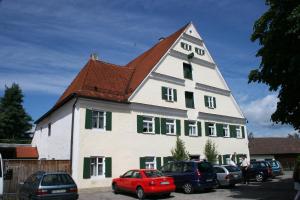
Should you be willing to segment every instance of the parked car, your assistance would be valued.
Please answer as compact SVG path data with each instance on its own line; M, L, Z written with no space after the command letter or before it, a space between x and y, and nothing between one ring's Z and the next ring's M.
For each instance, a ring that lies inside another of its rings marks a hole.
M216 175L214 172L213 167L209 162L203 161L175 161L167 164L162 167L161 170L164 175L173 177L177 189L183 189L184 193L192 193L196 190L209 190L214 188L217 186Z
M283 174L282 170L282 166L280 162L276 160L269 160L271 161L267 161L270 166L271 166L272 170L273 177L278 176Z
M169 177L165 177L160 171L156 170L144 169L139 170L132 170L128 171L123 175L118 178L113 179L112 184L112 188L114 193L118 193L122 191L126 192L135 193L139 199L143 199L147 195L159 195L170 196L170 193L175 191L175 187L174 183L173 178Z
M219 187L222 186L235 186L235 184L242 182L242 174L241 170L237 167L230 165L221 165L223 166L218 165L214 165L214 169L216 174L217 174L217 182Z
M41 199L45 200L50 199L55 199L74 200L78 199L78 193L77 186L70 175L64 172L44 172L40 171L33 174L23 183L22 182L19 190L18 195L19 200L23 200L32 199L37 200Z
M250 162L250 166L247 171L247 175L250 180L254 179L258 182L262 182L272 177L272 170L269 165L266 161L253 161L255 162Z

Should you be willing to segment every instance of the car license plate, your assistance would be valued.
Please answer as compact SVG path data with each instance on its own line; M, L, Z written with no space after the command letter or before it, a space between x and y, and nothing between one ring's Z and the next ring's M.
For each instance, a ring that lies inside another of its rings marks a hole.
M214 179L208 179L205 181L210 182L214 181L212 180Z
M63 193L67 191L63 189L61 190L52 190L52 193Z
M167 181L159 183L162 185L167 185L171 184Z

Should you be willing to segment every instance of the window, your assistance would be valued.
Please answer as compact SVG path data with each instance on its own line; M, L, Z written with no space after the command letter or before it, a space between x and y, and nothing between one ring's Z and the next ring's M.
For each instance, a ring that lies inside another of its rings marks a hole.
M195 47L195 51L197 54L202 56L205 55L205 51L206 50Z
M188 126L189 132L189 136L198 136L197 131L197 126L196 122L190 121L189 122Z
M183 63L183 66L184 78L192 80L192 68L191 64L185 63Z
M191 51L192 48L191 45L187 44L188 43L181 42L181 47L186 50L189 51Z
M104 157L91 157L90 162L90 176L104 176Z
M216 98L211 96L204 96L205 104L206 107L214 109L212 108L216 108Z
M154 133L154 117L149 117L143 116L143 132L146 133Z
M185 95L186 107L189 108L194 108L194 105L193 92L187 92L186 90Z
M209 136L216 136L216 131L215 124L213 123L209 123L208 128Z
M166 134L175 135L176 135L176 129L175 120L173 119L166 119Z
M101 111L97 111L93 110L92 113L92 128L100 129L104 129L105 125L105 112Z
M51 136L51 123L49 123L48 126L48 136Z
M162 99L172 102L175 101L177 101L177 93L176 89L174 89L166 87L162 87Z
M147 157L145 163L145 169L155 169L156 167L155 158L153 157Z
M229 132L229 126L225 124L223 126L223 133L224 137L230 137Z
M242 138L241 129L241 127L240 126L236 126L236 132L237 138Z
M167 88L167 100L170 101L174 101L174 94L173 89L169 88Z

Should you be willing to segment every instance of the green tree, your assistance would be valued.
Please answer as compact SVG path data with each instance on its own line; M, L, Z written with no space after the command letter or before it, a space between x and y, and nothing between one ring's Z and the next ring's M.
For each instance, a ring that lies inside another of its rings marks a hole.
M212 163L216 163L217 159L218 152L217 152L215 143L214 143L209 139L208 139L205 145L204 151L205 157L206 155L207 161L208 161Z
M188 160L189 160L189 154L186 150L184 142L177 136L177 138L175 148L172 149L171 152L173 159L177 161Z
M278 98L279 100L276 111L271 115L272 122L292 125L296 130L300 130L300 83L299 85L300 76L300 0L266 0L266 5L270 8L255 22L253 32L251 38L252 41L258 41L260 45L260 48L255 56L261 57L261 62L259 68L251 71L249 74L249 82L255 82L267 84L270 91L278 91Z
M26 133L26 132L32 128L32 119L25 111L22 104L23 102L23 95L21 90L18 84L13 83L11 87L9 87L5 86L5 89L4 96L0 98L0 138L3 139L7 139L20 138L22 134Z

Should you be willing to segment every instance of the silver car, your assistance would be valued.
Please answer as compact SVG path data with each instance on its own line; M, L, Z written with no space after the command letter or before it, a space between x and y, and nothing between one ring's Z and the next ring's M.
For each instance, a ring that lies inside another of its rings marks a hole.
M217 174L217 178L218 186L235 186L235 184L242 182L242 174L241 170L237 167L230 165L221 165L223 166L217 165L215 165L213 166L216 174Z
M64 172L51 172L53 173L45 172L37 172L29 177L24 183L20 183L21 185L20 189L19 189L18 193L19 200L31 199L38 200L42 199L45 200L57 200L61 199L66 200L74 200L78 199L78 193L76 184L73 180L70 175Z

